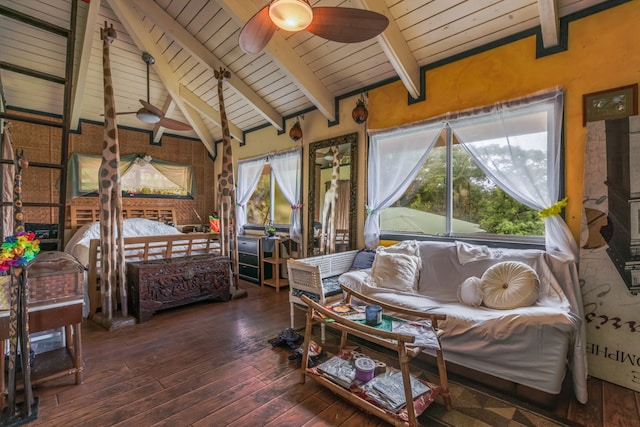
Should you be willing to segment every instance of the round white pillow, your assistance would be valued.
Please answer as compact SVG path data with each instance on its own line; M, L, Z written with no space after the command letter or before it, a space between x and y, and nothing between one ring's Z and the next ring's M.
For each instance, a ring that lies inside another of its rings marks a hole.
M457 296L459 301L464 304L476 307L482 305L483 295L480 287L481 285L481 278L475 276L471 276L464 281L458 288Z
M513 261L507 261L498 263L488 268L482 276L481 288L483 295L483 301L485 306L495 309L511 309L521 307L525 307L533 305L538 299L539 280L535 271L530 267L524 263Z

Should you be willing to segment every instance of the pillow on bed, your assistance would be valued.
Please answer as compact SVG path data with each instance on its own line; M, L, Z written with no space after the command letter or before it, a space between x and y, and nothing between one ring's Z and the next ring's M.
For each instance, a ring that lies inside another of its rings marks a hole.
M418 257L400 253L388 253L384 251L380 251L376 253L371 272L370 280L375 287L393 289L406 292L415 292L419 271Z
M535 304L538 298L539 282L538 276L534 270L524 263L513 261L507 261L498 263L488 268L481 277L481 290L483 294L483 301L485 306L496 309L511 309L521 307L526 307Z
M457 296L459 301L464 304L476 307L480 306L482 304L483 296L481 288L482 278L475 276L471 276L464 281L458 288Z

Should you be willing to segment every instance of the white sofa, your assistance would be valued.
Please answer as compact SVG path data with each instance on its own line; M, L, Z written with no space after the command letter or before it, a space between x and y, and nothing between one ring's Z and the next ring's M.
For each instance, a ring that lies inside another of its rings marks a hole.
M447 315L447 319L439 325L443 331L442 344L446 361L462 367L532 389L552 397L559 394L568 368L572 372L573 387L577 400L583 403L587 402L585 334L582 304L576 266L573 261L564 261L544 251L496 248L459 242L439 241L417 241L422 265L415 288L407 293L370 280L370 270L349 271L348 260L353 260L357 251L353 251L303 259L296 262L316 266L319 272L317 285L321 287L322 279L338 276L339 282L370 297L393 304ZM539 279L539 295L537 301L531 306L502 310L464 304L459 301L458 287L470 276L481 277L488 268L502 261L518 261L532 267ZM290 269L290 295L299 291Z

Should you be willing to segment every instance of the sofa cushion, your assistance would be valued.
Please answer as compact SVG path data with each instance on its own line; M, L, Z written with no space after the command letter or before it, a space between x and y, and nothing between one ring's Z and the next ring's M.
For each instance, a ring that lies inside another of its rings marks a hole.
M475 276L471 276L464 281L458 288L458 299L461 303L472 306L476 307L482 305L483 296L481 286L482 281L480 277Z
M419 274L419 259L420 258L402 253L390 253L383 251L379 251L376 256L372 267L370 279L373 286L397 290L407 292L415 292L417 281Z
M515 261L504 261L496 264L488 268L482 276L481 288L483 295L483 301L485 306L495 309L511 309L519 307L526 307L535 304L538 298L539 281L538 276L534 270L526 264Z
M372 268L376 253L376 251L372 249L360 249L356 254L349 271L364 270Z

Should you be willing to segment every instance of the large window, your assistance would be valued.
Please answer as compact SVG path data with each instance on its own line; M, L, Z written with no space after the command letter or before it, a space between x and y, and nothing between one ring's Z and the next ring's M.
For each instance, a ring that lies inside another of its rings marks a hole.
M492 238L496 236L531 240L543 235L547 250L560 252L575 259L577 255L577 246L565 222L559 215L567 200L559 200L561 191L561 140L563 93L562 89L553 89L519 99L447 115L442 117L393 129L370 131L367 216L364 233L367 247L376 247L381 231Z
M544 221L535 209L530 208L507 194L489 178L478 164L456 139L453 133L443 130L417 175L408 188L396 202L380 213L380 228L383 233L396 232L433 235L489 235L544 236ZM540 134L522 135L512 138L512 155L527 159L531 166L546 171L546 136ZM473 142L490 152L494 163L500 168L508 168L511 164L511 157L504 155L504 141L495 139Z

